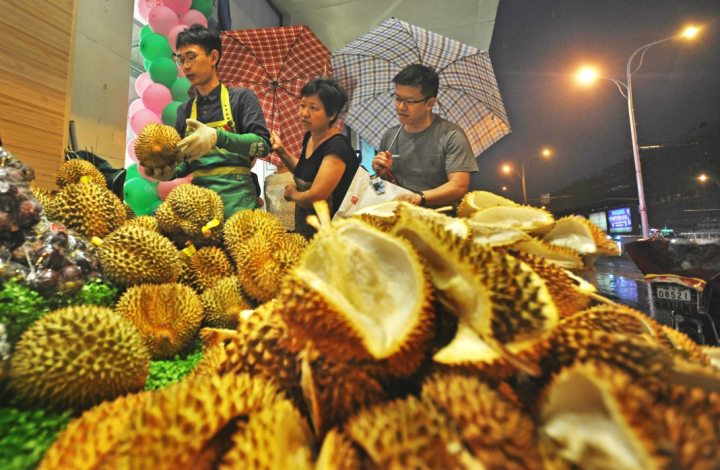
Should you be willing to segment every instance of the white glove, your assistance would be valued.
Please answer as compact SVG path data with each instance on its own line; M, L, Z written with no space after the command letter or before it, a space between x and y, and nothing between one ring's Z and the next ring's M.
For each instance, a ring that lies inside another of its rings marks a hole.
M181 154L185 155L187 160L195 160L205 155L215 147L217 142L217 131L196 120L190 119L186 119L187 128L194 131L192 134L182 140L176 145Z

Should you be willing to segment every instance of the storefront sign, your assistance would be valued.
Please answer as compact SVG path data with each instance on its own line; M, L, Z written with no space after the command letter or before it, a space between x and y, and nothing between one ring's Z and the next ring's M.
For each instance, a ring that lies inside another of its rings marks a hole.
M610 227L610 233L632 232L632 217L630 208L622 208L620 209L615 209L608 211L608 220Z
M589 214L589 220L596 225L606 232L608 231L608 228L606 212L602 211L603 212L593 213Z

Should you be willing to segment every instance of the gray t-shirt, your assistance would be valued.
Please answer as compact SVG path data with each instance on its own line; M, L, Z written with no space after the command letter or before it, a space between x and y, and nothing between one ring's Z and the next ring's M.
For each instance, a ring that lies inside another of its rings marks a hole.
M392 127L385 132L381 141L380 151L388 151L400 157L394 157L391 172L400 186L413 191L423 191L436 188L448 182L448 174L455 172L478 172L478 167L471 146L463 130L457 125L439 117L435 116L429 127L421 132L417 133L407 133L404 128L398 132L400 125ZM397 133L398 135L391 148L387 148Z

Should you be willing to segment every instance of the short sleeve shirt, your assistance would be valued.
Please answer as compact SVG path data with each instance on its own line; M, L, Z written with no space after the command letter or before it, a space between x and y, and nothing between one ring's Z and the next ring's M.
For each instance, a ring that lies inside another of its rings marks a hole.
M418 133L409 133L399 125L391 128L385 132L381 141L380 151L390 151L393 155L393 162L391 171L396 180L398 185L412 191L424 191L437 188L448 182L448 174L456 172L478 172L478 167L471 146L462 128L436 115L428 128ZM392 141L392 148L388 147Z

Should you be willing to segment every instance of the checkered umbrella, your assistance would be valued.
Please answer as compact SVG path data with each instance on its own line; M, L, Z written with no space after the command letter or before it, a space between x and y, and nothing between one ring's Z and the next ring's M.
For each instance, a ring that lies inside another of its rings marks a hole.
M333 54L331 60L335 76L346 89L350 97L348 107L344 116L346 123L375 148L379 147L383 133L390 127L399 124L395 110L392 94L395 89L392 78L406 66L419 63L432 67L438 72L440 81L437 103L433 111L438 115L462 127L466 133L476 156L502 137L511 131L488 54L475 48L396 19L392 18Z
M332 76L332 70L329 59L330 52L318 39L307 26L292 26L272 28L226 31L221 34L223 52L218 71L219 78L226 86L250 88L256 93L262 106L269 130L279 134L286 149L296 157L300 156L304 132L298 116L298 107L301 89L308 81L325 76ZM273 164L282 165L281 160L274 153L267 158ZM341 130L344 124L339 120L336 124Z

